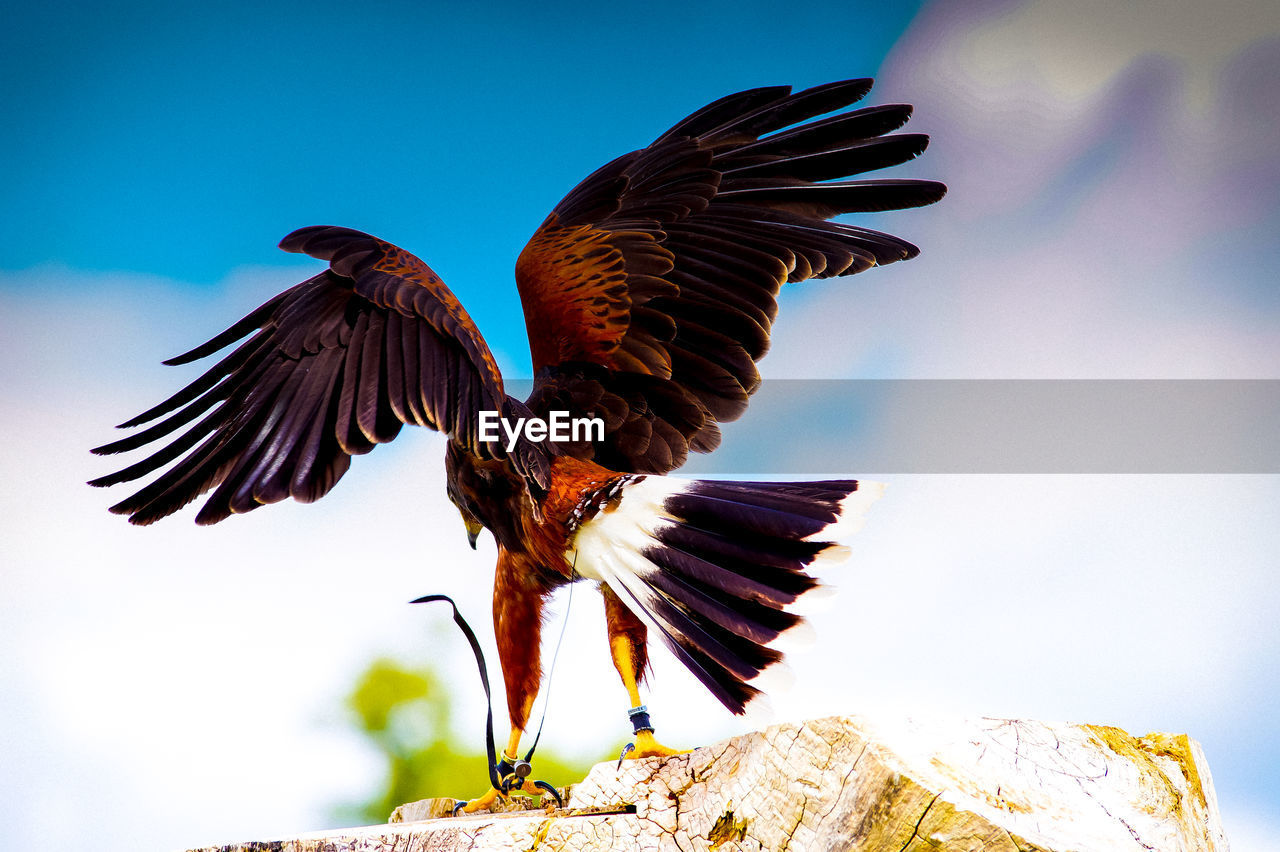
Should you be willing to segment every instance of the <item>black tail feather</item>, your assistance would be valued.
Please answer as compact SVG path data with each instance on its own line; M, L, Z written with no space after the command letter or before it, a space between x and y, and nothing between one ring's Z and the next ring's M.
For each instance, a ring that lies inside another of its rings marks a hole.
M856 481L842 480L804 483L744 482L691 482L664 499L661 515L669 521L651 532L652 544L640 552L649 568L634 574L644 587L630 589L623 597L642 607L649 622L657 625L668 648L734 713L743 713L747 703L761 691L750 682L783 657L771 643L804 620L785 608L819 583L807 572L815 560L834 543L821 534L840 519L844 500L859 489Z

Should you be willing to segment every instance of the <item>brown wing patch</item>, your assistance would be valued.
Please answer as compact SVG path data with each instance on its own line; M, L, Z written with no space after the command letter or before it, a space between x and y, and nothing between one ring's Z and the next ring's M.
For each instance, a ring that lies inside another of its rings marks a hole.
M542 225L518 258L516 272L528 327L537 331L530 336L534 367L576 360L606 365L629 327L631 300L627 291L625 266L622 252L612 244L613 234L584 225L561 228L553 214Z
M456 335L472 345L465 347L470 355L481 361L486 371L500 387L501 377L497 363L470 316L456 296L436 273L425 263L414 255L388 242L376 240L382 250L380 259L372 266L373 270L384 273L398 284L418 285L430 295L429 308L424 312L429 314L433 310L443 310L451 322L444 322L437 326L440 331ZM407 316L423 313L423 305L408 295L405 288L397 286L396 295L391 298L389 305Z
M636 228L598 228L588 225L562 226L553 212L535 234L517 261L516 276L528 329L537 330L530 334L533 369L574 362L585 362L669 379L672 364L665 345L674 334L674 326L664 314L643 308L652 299L675 295L679 288L663 278L673 267L672 255L647 231Z
M394 278L397 289L404 284L416 285L429 291L445 312L457 322L467 324L471 322L460 302L433 270L418 258L392 244L377 240L382 249L382 256L371 268L376 271L384 273ZM405 313L412 313L412 305L402 296L390 304Z

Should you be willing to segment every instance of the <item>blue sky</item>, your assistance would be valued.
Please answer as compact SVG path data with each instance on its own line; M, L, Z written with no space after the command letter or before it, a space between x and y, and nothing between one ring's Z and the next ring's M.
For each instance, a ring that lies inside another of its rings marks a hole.
M805 85L874 72L919 5L908 2L870 13L855 6L792 8L783 16L773 3L717 3L668 5L371 3L219 4L160 3L14 7L0 45L0 78L16 82L0 94L0 111L20 119L0 139L0 159L14 170L0 199L0 218L12 230L0 266L17 269L54 261L85 270L130 270L213 287L239 265L299 265L276 250L275 241L302 224L339 223L378 234L420 253L447 278L499 348L514 350L524 331L510 276L519 248L563 194L596 166L651 139L688 111L728 92L779 81Z
M465 302L511 376L527 372L528 355L510 271L524 241L555 202L594 167L648 140L703 102L748 86L877 76L872 102L914 102L913 129L933 134L930 152L903 172L947 181L952 193L934 208L879 216L871 224L916 240L925 252L910 263L786 291L764 375L770 378L1280 378L1280 158L1276 158L1280 23L1261 1L1215 5L994 0L967 4L598 4L549 8L307 4L10 6L0 38L0 209L0 424L9 450L0 460L0 520L6 567L0 578L0 765L0 825L10 844L160 849L273 836L323 825L329 805L361 793L377 767L341 730L340 695L373 653L422 656L425 639L459 683L473 683L465 648L429 631L406 601L428 592L453 593L482 622L489 592L492 543L473 555L443 491L440 439L415 432L359 461L332 495L314 506L283 504L203 530L186 516L140 531L103 511L114 497L82 485L112 467L86 451L192 373L159 365L318 267L274 246L293 227L327 222L368 230L422 255ZM890 488L857 538L832 611L814 616L818 646L793 660L797 686L774 700L782 718L888 709L1064 719L1187 732L1204 742L1236 848L1273 849L1280 825L1280 765L1273 708L1280 684L1278 476L903 476L882 472ZM620 695L584 686L613 680L594 602L575 600L556 701L579 710L549 717L546 741L562 750L601 756L619 739ZM660 660L650 707L683 725L672 741L707 742L751 726L725 716L673 662ZM736 446L729 426L725 452L778 470L777 452ZM874 411L862 423L826 425L831 441L877 427ZM469 686L457 696L466 725L483 717Z

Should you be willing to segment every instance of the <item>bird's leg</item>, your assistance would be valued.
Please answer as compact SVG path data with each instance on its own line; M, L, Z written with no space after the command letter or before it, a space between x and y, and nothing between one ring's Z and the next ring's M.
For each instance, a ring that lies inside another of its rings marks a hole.
M533 797L544 795L538 781L525 782L531 771L529 765L520 759L518 751L541 681L540 640L543 605L549 591L537 581L536 575L504 549L500 549L495 578L493 611L495 634L506 691L511 730L507 745L500 756L497 772L502 788L492 788L482 796L463 805L460 810L469 813L488 809L499 797L507 798L516 790Z
M665 746L656 740L647 709L642 702L639 687L647 668L647 627L622 602L607 585L601 584L601 591L605 601L605 610L611 656L630 700L628 714L633 726L634 742L625 747L619 761L624 758L633 759L654 756L670 756L687 752Z
M467 802L457 809L462 812L471 813L488 810L498 798L508 798L513 790L519 789L523 784L523 777L517 775L516 768L520 761L518 754L520 741L523 733L522 729L513 726L506 748L499 755L498 774L499 778L504 784L505 790L492 787L483 795ZM515 780L508 782L508 777Z

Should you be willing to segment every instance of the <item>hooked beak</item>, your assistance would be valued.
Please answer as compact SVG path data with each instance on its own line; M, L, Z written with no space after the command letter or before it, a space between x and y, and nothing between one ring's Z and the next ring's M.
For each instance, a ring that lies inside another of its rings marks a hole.
M466 528L467 532L468 541L472 549L476 551L477 545L477 540L483 528L479 522L471 519L464 519L464 524Z

